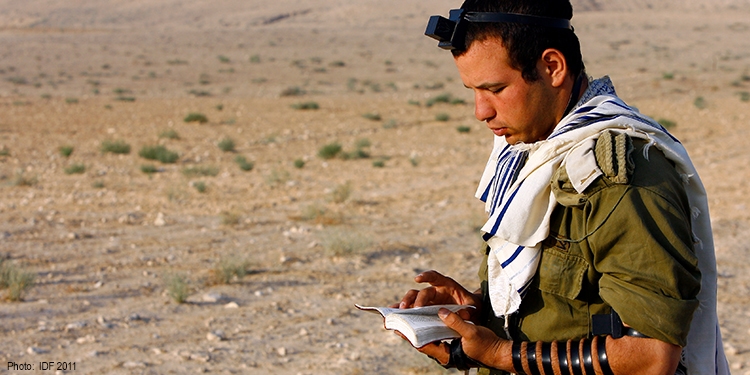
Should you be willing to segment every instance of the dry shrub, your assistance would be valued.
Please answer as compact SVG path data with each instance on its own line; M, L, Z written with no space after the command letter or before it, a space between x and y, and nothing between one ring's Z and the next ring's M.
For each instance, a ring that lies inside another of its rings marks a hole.
M13 265L8 263L3 260L0 260L0 290L7 290L6 294L6 298L11 301L21 301L24 293L33 286L36 275L22 270Z
M188 280L184 275L176 273L169 273L164 278L164 282L167 294L171 299L178 303L185 303L191 291Z
M327 230L321 233L321 243L326 254L333 257L337 257L362 254L372 246L372 242L366 235L347 229L336 228Z
M247 261L234 258L227 258L221 260L211 271L211 277L208 281L208 284L230 284L232 281L241 279L248 274L248 270L251 264Z

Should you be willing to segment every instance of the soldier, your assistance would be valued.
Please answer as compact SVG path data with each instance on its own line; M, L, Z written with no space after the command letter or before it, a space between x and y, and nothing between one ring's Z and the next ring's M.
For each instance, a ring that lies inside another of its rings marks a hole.
M415 281L431 285L421 290L410 290L396 306L404 308L437 304L472 304L476 309L457 314L441 309L440 318L463 337L449 342L436 342L417 349L447 367L480 368L479 374L712 374L728 374L716 314L716 266L705 190L683 146L661 126L619 99L609 78L591 79L586 75L577 38L571 25L572 7L569 0L466 0L460 9L451 11L450 19L433 16L426 33L439 41L439 47L451 50L462 81L475 95L475 115L495 134L495 145L476 194L484 202L489 219L482 228L488 251L480 270L481 288L473 292L433 270L418 275Z

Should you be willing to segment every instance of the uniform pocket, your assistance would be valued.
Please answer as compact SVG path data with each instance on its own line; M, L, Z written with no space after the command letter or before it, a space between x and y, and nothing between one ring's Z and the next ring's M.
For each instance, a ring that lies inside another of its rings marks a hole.
M569 255L567 249L567 244L556 240L555 246L549 247L543 246L543 251L539 271L539 289L544 292L564 297L568 299L576 299L581 292L582 288L583 278L588 267L587 262L582 258Z

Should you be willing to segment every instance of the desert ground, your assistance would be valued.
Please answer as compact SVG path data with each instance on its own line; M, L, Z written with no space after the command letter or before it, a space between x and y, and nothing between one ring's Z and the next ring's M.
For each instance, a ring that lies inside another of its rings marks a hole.
M492 134L473 115L473 94L462 86L451 57L423 34L428 17L460 6L460 1L279 1L268 3L229 0L190 2L173 0L27 1L0 0L0 256L6 269L33 276L33 285L14 297L9 287L0 291L0 373L141 374L412 374L447 373L383 327L376 316L355 310L353 304L384 305L397 301L406 290L418 287L412 277L422 270L437 269L468 286L476 285L482 245L477 232L485 214L473 194L492 145ZM610 75L623 99L665 124L686 145L708 191L719 272L719 316L732 373L750 375L750 200L746 195L750 173L750 1L582 0L574 2L574 22L590 76ZM140 156L160 145L175 157L160 161ZM33 370L7 369L5 362L33 364ZM191 114L203 114L205 122L186 121ZM50 371L40 368L44 361L58 362Z

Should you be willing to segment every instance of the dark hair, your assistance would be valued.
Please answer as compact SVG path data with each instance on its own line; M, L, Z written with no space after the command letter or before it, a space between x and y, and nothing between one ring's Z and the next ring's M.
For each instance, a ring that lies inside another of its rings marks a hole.
M583 73L585 69L582 59L579 40L572 30L544 27L515 23L469 23L467 26L464 46L468 49L474 41L482 41L492 37L500 39L508 52L511 66L521 71L524 79L528 82L536 81L540 78L536 68L538 60L545 49L552 48L559 50L565 57L569 70L574 77ZM461 8L468 12L496 12L515 13L557 18L572 19L572 6L569 0L465 0ZM461 56L466 50L453 50L454 56Z

